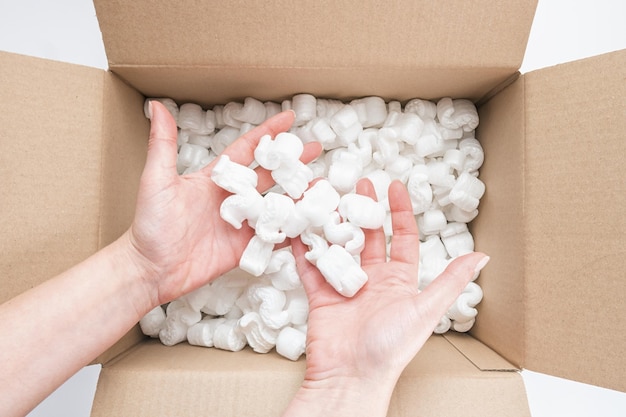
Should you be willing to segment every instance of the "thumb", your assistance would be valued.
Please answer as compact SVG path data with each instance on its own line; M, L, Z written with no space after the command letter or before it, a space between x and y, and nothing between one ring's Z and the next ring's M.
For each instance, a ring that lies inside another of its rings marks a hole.
M177 174L176 170L177 148L177 127L175 121L170 113L163 104L155 100L149 101L149 110L151 117L151 125L149 137L147 158L145 167L145 171L148 175L157 176Z
M490 258L482 252L473 252L457 258L449 264L447 268L430 284L420 293L420 297L424 305L428 320L435 324L439 321L466 286L482 268L486 265Z

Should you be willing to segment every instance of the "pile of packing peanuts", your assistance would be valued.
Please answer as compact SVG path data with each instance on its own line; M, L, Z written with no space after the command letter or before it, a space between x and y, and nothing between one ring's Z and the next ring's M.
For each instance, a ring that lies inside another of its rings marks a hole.
M445 98L435 102L413 98L403 106L397 101L385 102L381 97L366 97L346 103L336 100L317 98L309 94L299 94L281 103L259 101L250 97L206 110L194 103L176 104L171 98L146 99L145 114L149 117L148 100L157 100L164 104L177 122L179 150L176 169L182 175L197 171L219 157L210 177L216 184L231 193L220 207L220 216L235 228L240 229L244 221L256 231L244 252L238 268L189 294L151 311L140 321L141 331L169 346L185 341L194 345L237 351L248 345L256 352L265 353L273 349L286 358L297 360L305 351L308 304L290 248L274 248L286 239L299 236L309 248L305 258L316 265L329 284L345 297L353 297L368 279L360 264L360 253L364 246L364 230L383 227L389 248L392 235L387 189L392 180L399 179L407 186L420 232L419 288L423 289L435 279L455 257L474 251L474 242L466 224L478 215L479 202L486 188L477 175L484 158L483 149L473 133L479 122L475 106L469 100ZM273 137L263 136L254 153L255 163L248 167L233 162L221 152L237 138L277 113L291 108L297 116L291 130ZM436 327L435 334L451 330L466 332L473 326L483 294L479 285L471 281ZM257 175L254 168L260 166L270 171L277 185L263 194L257 191ZM324 150L319 158L305 166L300 160L304 143L318 141ZM373 183L377 199L355 194L357 180L365 177Z

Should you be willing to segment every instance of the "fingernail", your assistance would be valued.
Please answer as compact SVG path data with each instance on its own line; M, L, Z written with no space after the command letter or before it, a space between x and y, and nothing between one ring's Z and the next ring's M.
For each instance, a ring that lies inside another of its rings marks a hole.
M152 119L153 111L153 100L149 100L148 103L148 107L149 119Z
M290 112L293 114L294 118L296 117L296 112L292 109L291 109L286 110Z
M476 264L475 269L475 277L479 274L482 269L486 266L490 259L490 257L486 255Z

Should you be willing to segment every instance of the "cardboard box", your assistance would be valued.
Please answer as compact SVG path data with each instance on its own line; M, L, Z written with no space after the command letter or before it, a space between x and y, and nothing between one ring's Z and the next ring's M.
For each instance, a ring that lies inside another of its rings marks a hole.
M477 249L490 253L492 260L479 279L485 293L476 325L469 335L451 334L432 337L403 374L392 399L389 416L529 416L524 384L518 370L522 368L625 391L626 295L626 182L622 175L626 144L626 50L521 75L518 73L536 4L535 0L519 1L432 2L428 0L317 2L274 0L270 2L232 1L219 10L213 2L127 1L95 1L109 62L110 72L0 52L0 122L2 186L0 256L0 301L4 301L71 266L116 238L131 222L139 174L143 168L149 124L142 114L144 96L162 96L209 105L251 97L279 100L301 92L342 99L371 95L392 99L466 97L477 101L481 122L477 134L487 154L480 176L488 186L472 228ZM181 345L166 347L143 337L137 328L95 361L103 364L93 407L93 416L163 415L278 416L299 386L304 370L304 360L293 363L273 353L259 355L247 350L238 353Z

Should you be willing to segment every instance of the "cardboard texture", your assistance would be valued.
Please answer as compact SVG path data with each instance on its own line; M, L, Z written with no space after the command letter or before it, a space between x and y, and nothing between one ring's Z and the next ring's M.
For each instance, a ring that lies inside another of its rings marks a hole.
M625 293L626 185L621 175L626 125L626 50L523 75L518 74L536 1L466 2L401 1L390 4L374 2L250 2L236 1L218 10L212 2L158 2L95 1L111 70L104 71L0 52L0 125L2 184L0 257L0 300L6 300L54 275L114 240L131 222L138 179L144 164L149 124L142 114L144 96L167 96L208 105L250 96L277 100L302 92L333 98L379 95L387 99L469 97L479 102L480 125L477 134L487 155L480 174L487 187L478 218L470 225L478 248L493 258L479 280L485 293L477 323L469 335L432 336L401 377L392 400L389 416L529 416L523 381L517 370L523 368L626 391L625 328L626 303L620 297ZM168 347L144 338L136 328L95 361L103 364L93 408L93 416L201 415L278 416L301 381L305 361L291 362L272 352L263 356L247 350L235 353L183 345Z
M118 1L94 1L111 70L150 97L160 95L184 101L212 104L243 98L253 90L258 99L282 98L304 91L324 96L344 99L372 94L406 100L418 92L423 99L452 95L478 99L515 72L521 64L536 1L516 1L434 2L426 0L390 2L362 1L292 1L282 0L266 2L231 1L226 8L211 2L177 1Z

